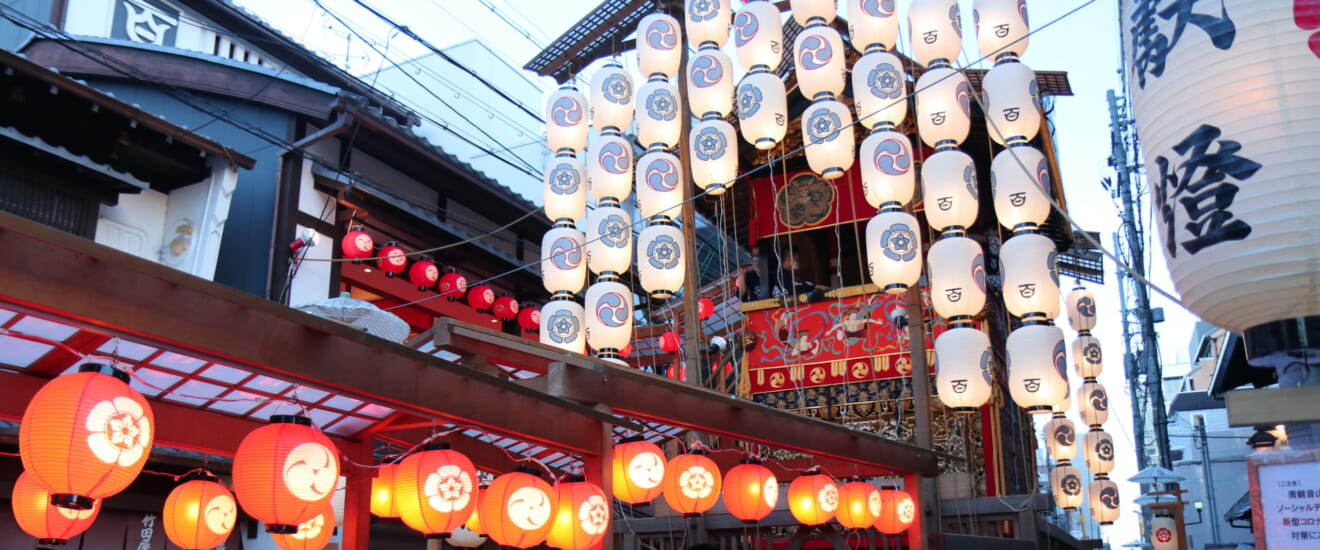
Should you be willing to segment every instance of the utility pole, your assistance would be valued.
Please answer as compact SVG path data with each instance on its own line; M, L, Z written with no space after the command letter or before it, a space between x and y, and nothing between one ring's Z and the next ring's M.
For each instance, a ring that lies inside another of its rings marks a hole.
M1194 421L1200 443L1202 474L1204 479L1205 497L1209 508L1211 533L1211 544L1218 544L1220 540L1219 518L1217 506L1213 472L1211 467L1209 443L1206 432L1204 415L1196 415Z

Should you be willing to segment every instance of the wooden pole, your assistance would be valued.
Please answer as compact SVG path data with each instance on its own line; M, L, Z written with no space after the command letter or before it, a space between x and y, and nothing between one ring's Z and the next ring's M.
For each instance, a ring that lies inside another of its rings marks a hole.
M907 295L908 333L912 381L915 427L915 445L925 449L933 448L931 407L931 386L926 354L926 337L924 313L922 305L920 285L910 288ZM924 550L941 548L938 544L938 511L934 479L911 475L905 477L905 486L916 501L918 514L909 532L909 550Z

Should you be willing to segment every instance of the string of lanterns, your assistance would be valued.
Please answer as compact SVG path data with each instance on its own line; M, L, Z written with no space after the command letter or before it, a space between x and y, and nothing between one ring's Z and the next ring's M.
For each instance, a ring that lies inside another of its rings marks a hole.
M1113 524L1121 511L1117 484L1107 477L1115 465L1115 449L1112 436L1103 430L1103 424L1107 421L1109 405L1106 390L1098 380L1103 368L1103 356L1099 341L1089 332L1096 326L1096 300L1094 294L1079 284L1065 298L1070 326L1079 333L1072 344L1074 370L1085 380L1076 395L1078 409L1082 420L1089 428L1081 443L1087 469L1096 477L1088 486L1088 504L1092 518L1102 525Z

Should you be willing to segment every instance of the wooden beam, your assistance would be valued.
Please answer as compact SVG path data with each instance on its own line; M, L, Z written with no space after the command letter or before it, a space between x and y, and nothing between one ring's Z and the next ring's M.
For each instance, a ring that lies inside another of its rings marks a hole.
M1230 427L1274 426L1278 424L1320 422L1320 407L1315 406L1320 400L1320 386L1315 385L1289 388L1276 388L1228 391L1225 395Z

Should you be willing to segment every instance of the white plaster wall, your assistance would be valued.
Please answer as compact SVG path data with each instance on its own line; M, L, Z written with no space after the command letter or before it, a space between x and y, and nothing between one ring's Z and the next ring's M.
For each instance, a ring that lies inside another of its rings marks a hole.
M305 261L298 267L291 284L289 304L294 307L305 304L324 300L331 296L330 281L331 283L332 266L331 262L315 261ZM316 234L316 244L304 249L306 253L305 258L331 258L336 242L329 236L317 233L313 230L298 224L296 231L299 236L306 232Z
M103 37L111 36L110 29L113 19L114 0L68 0L64 24L65 32L76 35Z
M300 189L298 199L298 210L328 223L334 223L335 211L333 200L330 196L315 189L313 173L314 162L309 161L303 161L300 179Z
M159 261L158 251L163 238L165 218L169 200L168 195L152 190L145 190L137 194L120 194L117 206L101 206L95 237L96 242L151 261Z

